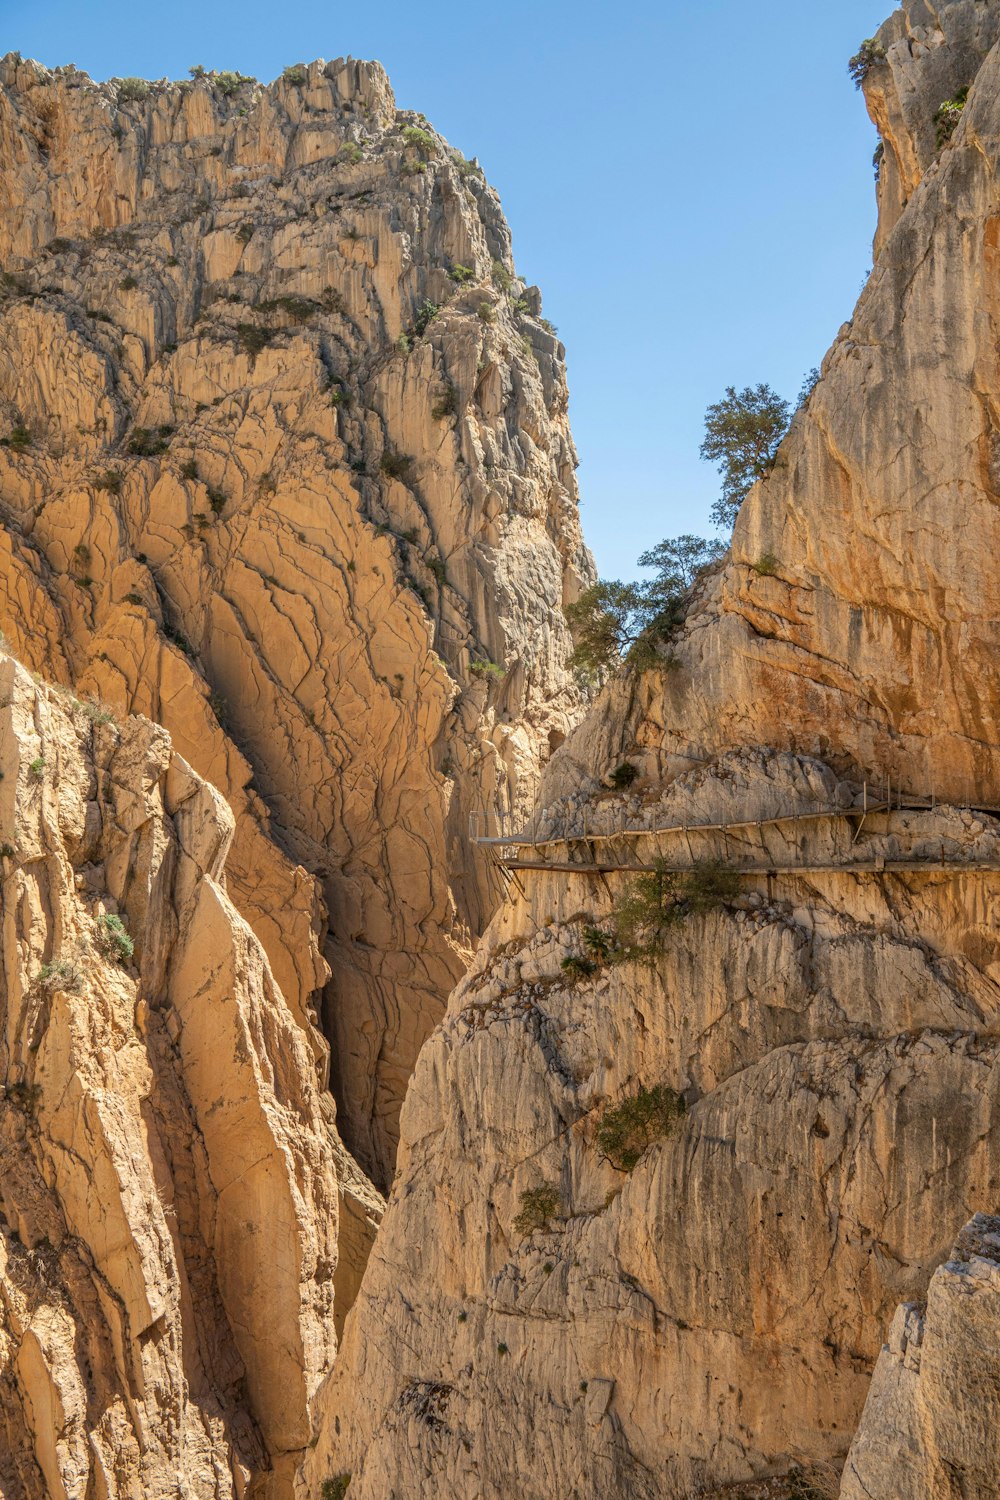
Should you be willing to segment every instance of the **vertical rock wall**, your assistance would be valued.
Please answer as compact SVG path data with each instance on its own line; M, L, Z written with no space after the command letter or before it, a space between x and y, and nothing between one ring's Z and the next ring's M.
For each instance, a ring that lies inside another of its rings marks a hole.
M166 725L179 751L223 792L236 814L229 886L302 1023L314 1018L329 967L333 972L322 1008L345 1135L366 1170L384 1181L394 1158L397 1112L415 1058L497 897L467 841L469 813L530 802L541 764L579 715L561 607L592 574L579 532L562 347L512 265L509 230L483 175L416 116L400 113L378 64L317 62L267 86L206 78L182 85L98 85L71 68L49 72L10 55L0 66L0 424L10 444L0 449L0 620L22 658L51 676Z

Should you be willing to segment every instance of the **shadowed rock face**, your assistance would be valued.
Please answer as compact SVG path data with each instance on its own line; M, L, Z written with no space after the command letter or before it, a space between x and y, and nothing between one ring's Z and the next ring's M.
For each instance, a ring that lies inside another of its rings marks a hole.
M400 1102L417 1053L497 898L465 838L471 809L528 804L550 744L570 730L580 704L564 665L568 643L561 607L592 574L579 532L562 348L514 271L508 227L484 177L416 116L399 114L379 64L319 62L274 84L99 85L72 69L50 72L10 56L0 64L0 423L11 444L0 450L0 621L21 658L47 675L166 725L179 752L228 799L237 820L227 874L232 898L257 935L326 1076L327 1052L310 1026L331 969L322 1014L345 1135L365 1168L383 1181L391 1172Z
M1000 805L999 504L992 456L1000 388L995 261L1000 194L1000 5L907 6L884 31L888 59L868 76L869 99L900 159L913 147L906 187L883 192L883 229L874 273L766 479L745 500L728 557L696 590L669 669L610 684L543 774L541 827L575 824L625 758L641 773L606 821L637 830L622 859L711 856L800 872L751 878L721 910L690 914L655 963L562 967L586 955L584 927L605 924L628 876L524 871L421 1057L404 1107L400 1169L333 1376L319 1396L319 1441L303 1467L303 1497L327 1474L352 1472L351 1497L507 1496L514 1453L519 1493L530 1499L771 1495L834 1494L896 1305L939 1298L931 1279L969 1215L994 1209L1000 1189L997 874L956 865L1000 846L997 819L948 804ZM913 1494L929 1494L960 1449L973 1494L994 1457L963 1398L926 1433L929 1406L945 1400L947 1344L913 1392L890 1366L872 1394L867 1448L858 1448L859 1497L870 1473L893 1474L890 1441L915 1442ZM687 1118L626 1176L601 1156L596 1126L609 1105L657 1083L684 1094ZM937 808L846 818L843 779L886 781L938 796ZM944 868L867 875L829 870L865 850L870 866L920 848ZM562 1205L548 1225L524 1236L515 1224L524 1192L548 1183ZM960 125L942 149L926 147L939 104L973 82ZM655 837L653 826L742 823L742 832ZM754 820L823 810L815 822L753 829ZM988 1286L968 1315L981 1331L992 1317Z

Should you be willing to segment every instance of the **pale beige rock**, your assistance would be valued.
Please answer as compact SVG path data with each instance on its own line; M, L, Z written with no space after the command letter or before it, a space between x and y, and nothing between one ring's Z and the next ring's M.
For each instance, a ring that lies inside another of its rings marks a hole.
M139 1497L182 1490L198 1500L243 1495L250 1480L276 1500L289 1493L291 1470L310 1436L310 1404L333 1359L338 1191L337 1156L342 1156L329 1099L318 1090L310 1042L275 982L262 947L226 896L223 882L234 817L222 798L176 755L164 730L139 717L117 723L59 690L37 685L7 652L0 655L0 853L3 982L0 1027L0 1477L4 1500L85 1500L86 1496ZM102 939L102 917L120 914L135 943L134 961L116 960Z
M275 977L304 1027L333 968L323 1008L344 1132L364 1168L386 1181L394 1155L398 1108L417 1053L498 897L466 836L471 810L529 806L542 762L580 714L580 697L564 665L570 644L561 608L593 574L580 536L562 347L514 274L509 231L485 178L416 117L398 112L381 66L353 61L309 65L304 83L248 84L229 100L210 81L151 86L148 98L123 102L115 85L9 58L0 65L0 261L10 277L0 305L0 421L32 430L32 447L0 450L9 567L0 581L0 621L18 652L48 674L166 725L180 754L220 789L237 815L228 889L268 953ZM163 453L129 454L136 427L149 430L145 445Z
M905 1304L898 1309L878 1361L860 1425L850 1451L840 1494L844 1500L960 1500L989 1500L997 1494L1000 1459L998 1393L1000 1306L1000 1219L978 1213L963 1230L948 1261L932 1276L925 1305Z
M1000 6L969 3L906 9L892 24L892 86L914 92L889 123L900 156L908 131L917 143L895 225L887 202L877 267L765 481L744 502L728 557L696 588L668 670L616 679L544 772L538 821L542 830L637 828L627 858L715 856L773 866L937 856L956 867L924 872L759 874L727 910L688 918L655 966L621 965L574 978L561 961L583 954L583 925L602 921L626 876L523 872L421 1057L404 1108L399 1171L334 1372L319 1398L318 1444L302 1466L301 1497L331 1473L352 1472L351 1498L509 1495L512 1454L525 1500L802 1494L797 1472L833 1495L896 1305L920 1299L969 1215L995 1209L1000 1178L995 1102L1000 1067L996 873L960 868L974 857L996 862L1000 823L979 809L1000 803L997 552L995 251L1000 151L1000 55L991 48ZM642 1085L667 1084L689 1100L686 1122L624 1178L599 1157L594 1134L603 1109ZM942 1436L920 1434L914 1494L937 1495L934 1465L960 1449L974 1493L993 1460L962 1396L948 1409L944 1368L926 1393L941 1409ZM868 778L871 799L886 785L937 800L936 808L714 834L653 835L656 825L739 822L848 806ZM939 91L968 82L979 67L962 123L938 158L926 151ZM513 1228L523 1192L546 1181L559 1189L563 1211L549 1229L522 1239ZM871 1415L874 1447L897 1420L905 1448L910 1410L890 1390ZM641 772L632 794L608 798L607 774L627 757ZM976 1333L995 1340L987 1294ZM592 850L579 836L567 852L585 864Z

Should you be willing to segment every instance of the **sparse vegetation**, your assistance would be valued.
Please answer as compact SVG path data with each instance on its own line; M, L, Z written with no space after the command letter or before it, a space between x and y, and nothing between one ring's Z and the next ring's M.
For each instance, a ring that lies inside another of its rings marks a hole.
M625 761L618 765L609 775L610 782L618 790L625 790L632 786L640 774L638 767L633 762Z
M719 860L698 861L686 872L669 871L663 860L656 860L653 869L638 876L628 883L614 904L611 915L613 947L609 955L610 961L653 961L663 947L668 932L691 915L697 915L729 905L740 894L742 879L739 871Z
M649 1147L657 1140L667 1138L685 1113L684 1100L677 1092L665 1085L656 1085L651 1090L641 1086L637 1093L604 1110L596 1134L597 1146L604 1158L619 1171L631 1172Z
M140 427L134 428L127 445L127 452L133 456L148 457L156 456L168 451L168 440L173 434L173 426L162 425L155 429Z
M419 149L426 159L435 152L435 139L427 130L417 126L409 125L403 128L402 135L404 142L407 146Z
M274 336L272 331L249 323L238 323L235 328L235 335L241 348L250 358L253 363L259 354L270 344Z
M417 336L422 335L431 321L437 317L441 310L441 306L428 300L424 300L417 312L414 324L414 329Z
M5 1099L15 1108L27 1115L33 1115L36 1111L42 1095L41 1085L29 1083L25 1079L13 1082L9 1082L5 1085L4 1094Z
M67 959L57 959L41 965L37 978L38 986L47 992L58 990L68 992L78 992L82 983L82 974L77 964Z
M582 934L583 942L588 954L596 965L608 963L614 955L614 939L612 934L596 925L589 924L584 926Z
M496 311L494 305L488 301L484 300L479 303L477 310L477 314L481 322L487 325L495 324L496 318Z
M451 266L448 273L451 279L461 286L475 279L476 274L474 269L459 263Z
M597 971L598 965L594 960L583 955L570 955L562 959L560 966L562 971L574 980L588 977Z
M297 295L287 295L258 303L256 310L267 315L280 310L298 324L308 323L318 312L317 304L310 299Z
M524 1238L538 1230L544 1231L548 1228L551 1221L559 1212L562 1206L560 1194L554 1184L544 1183L539 1186L522 1192L520 1199L520 1210L513 1222L513 1228Z
M500 680L506 675L504 667L486 658L470 659L469 668L470 675L478 679L487 679Z
M118 102L136 102L146 99L150 92L150 87L147 81L137 77L126 77L120 81L118 91Z
M117 471L108 469L103 471L92 479L93 486L96 490L110 493L114 495L120 494L122 486L122 475Z
M760 576L774 576L777 572L779 560L773 552L765 551L752 566L755 572Z
M127 275L119 284L119 289L126 292L134 290L138 288L139 284L138 280L132 275Z
M214 72L209 75L214 87L225 97L231 97L240 91L244 84L257 82L252 75L244 75L235 71L224 70L219 72Z
M307 70L305 64L297 64L288 66L284 69L281 76L283 81L288 84L295 86L303 86L307 81Z
M936 129L936 143L939 149L943 147L950 140L960 121L968 99L969 87L965 86L953 98L945 101L941 104L934 117Z
M16 424L4 439L0 439L0 446L8 447L18 451L23 451L33 445L33 435L28 427L21 424Z
M252 238L255 231L255 226L251 223L245 220L237 229L235 233L238 241L245 246Z
M380 461L380 472L388 478L395 479L405 482L409 479L413 466L413 458L393 450L387 449L382 455Z
M345 1472L324 1481L321 1488L321 1494L322 1500L344 1500L351 1482L351 1476L350 1472Z
M111 913L103 913L97 918L96 927L97 944L101 952L120 963L124 963L130 960L134 952L134 942L120 917Z
M458 410L458 399L457 390L451 381L445 383L443 391L432 407L432 416L436 419L441 420L456 414Z
M886 61L886 49L873 38L867 38L861 44L857 53L849 59L848 70L857 88L861 88L870 71Z
M32 760L29 764L28 769L29 774L35 781L41 781L44 777L46 763L44 756L40 755Z

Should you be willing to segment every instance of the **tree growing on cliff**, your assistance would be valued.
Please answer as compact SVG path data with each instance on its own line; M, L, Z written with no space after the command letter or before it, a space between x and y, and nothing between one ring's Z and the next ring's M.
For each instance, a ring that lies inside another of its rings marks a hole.
M871 69L886 60L886 49L873 38L867 38L861 44L857 53L848 61L848 72L859 90Z
M687 534L663 541L640 556L638 566L654 570L652 578L634 583L603 579L589 588L565 612L576 642L570 664L584 680L597 681L623 662L640 670L657 662L657 644L667 642L682 620L687 596L700 574L723 553L725 544Z
M708 408L705 419L705 438L699 451L703 459L717 464L723 480L722 494L712 507L712 519L718 526L731 529L743 500L753 485L772 470L779 445L789 429L790 405L768 385L762 383L739 391L733 386L727 387L723 398Z

